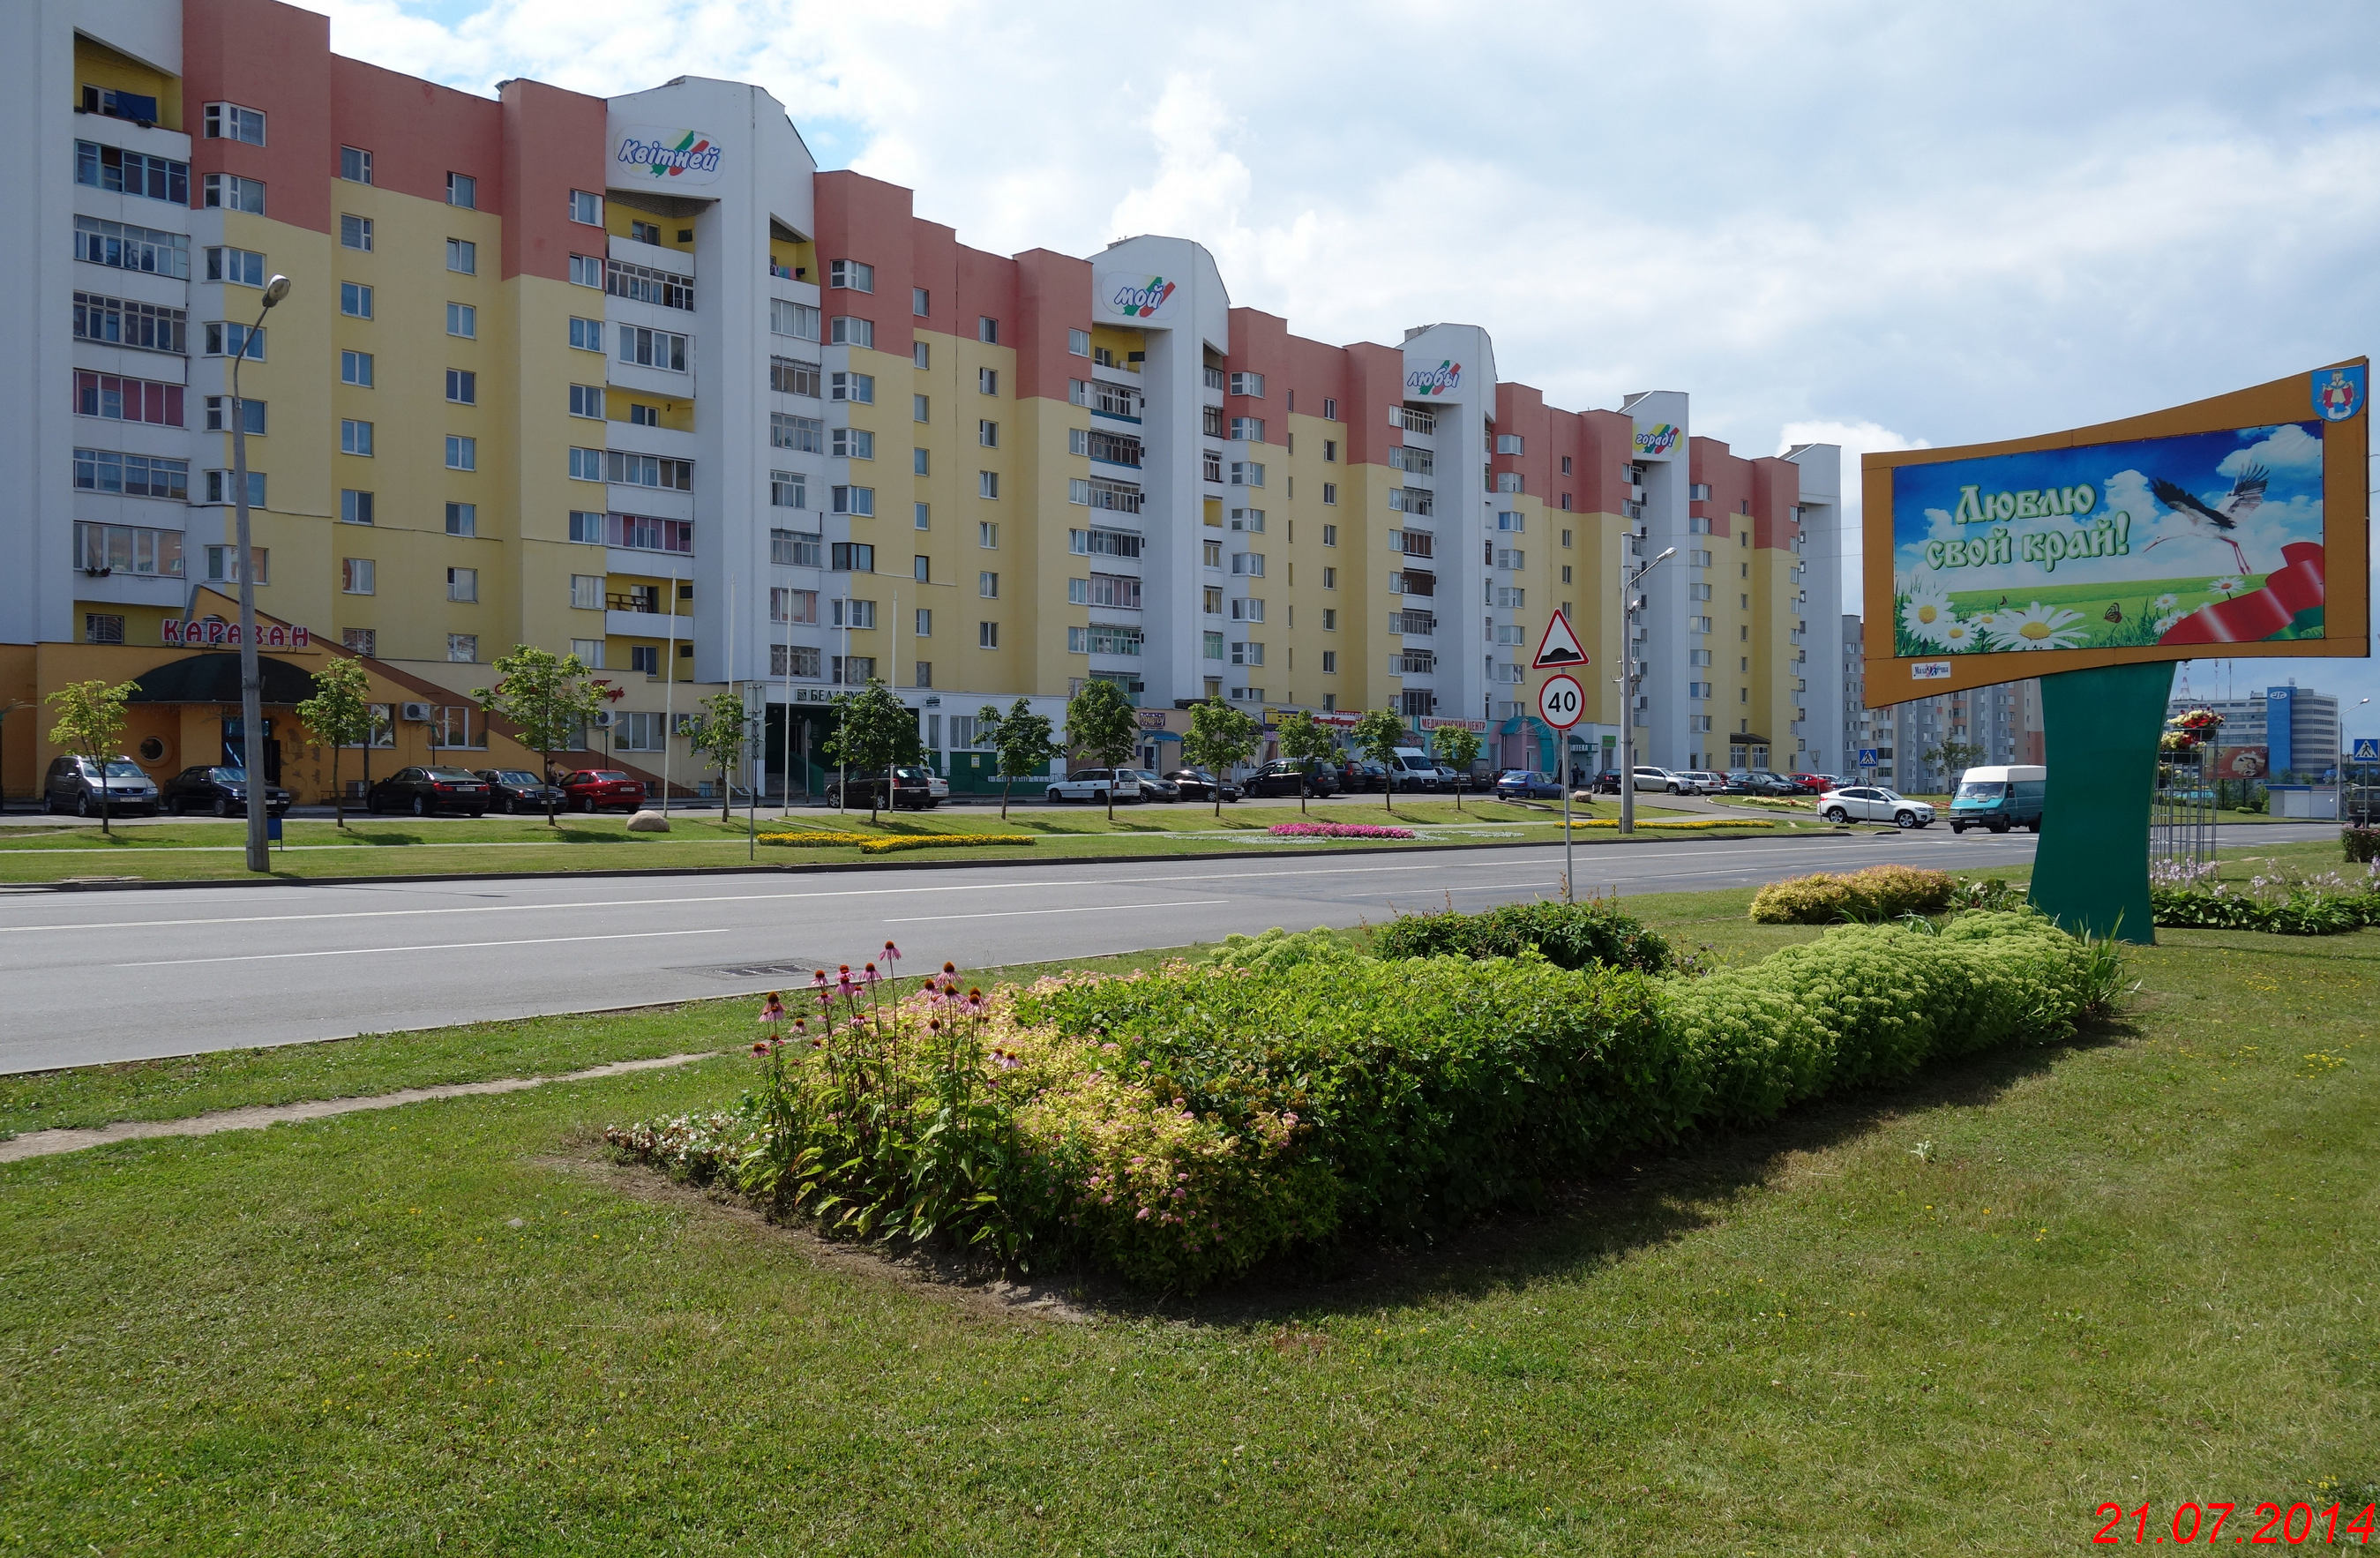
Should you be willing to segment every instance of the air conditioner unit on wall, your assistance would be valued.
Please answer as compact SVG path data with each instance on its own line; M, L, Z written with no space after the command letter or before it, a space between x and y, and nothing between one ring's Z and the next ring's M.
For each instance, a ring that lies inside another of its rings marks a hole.
M622 716L617 711L606 709L598 711L592 716L592 723L598 729L611 729L620 723Z
M400 704L400 717L407 722L426 723L432 718L432 705L426 702L407 701Z

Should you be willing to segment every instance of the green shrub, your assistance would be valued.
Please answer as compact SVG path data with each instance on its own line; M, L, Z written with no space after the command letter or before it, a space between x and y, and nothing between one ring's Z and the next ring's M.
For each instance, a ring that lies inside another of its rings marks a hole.
M1763 888L1752 903L1750 919L1760 923L1820 924L1891 919L1906 913L1933 914L1949 907L1960 884L1948 873L1895 865L1879 865L1846 874L1821 873L1779 882Z
M2341 839L2345 860L2353 863L2370 863L2380 859L2380 827L2350 824L2342 829Z
M1314 961L1339 961L1362 955L1341 934L1324 926L1301 933L1291 933L1277 926L1253 937L1235 932L1197 960L1200 966L1277 974Z
M1664 939L1607 900L1580 903L1544 901L1509 905L1475 914L1453 911L1400 916L1377 931L1372 949L1377 956L1396 959L1435 956L1515 957L1532 951L1561 968L1579 969L1597 966L1658 974L1674 968L1672 953Z

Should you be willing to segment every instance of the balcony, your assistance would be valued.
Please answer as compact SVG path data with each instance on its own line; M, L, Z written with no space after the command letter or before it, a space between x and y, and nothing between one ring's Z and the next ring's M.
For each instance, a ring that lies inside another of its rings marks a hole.
M1434 434L1437 418L1435 412L1401 406L1391 409L1390 424L1403 432L1423 434Z
M616 603L626 597L608 595L604 627L606 635L657 639L674 638L682 641L692 639L695 629L695 619L691 611L672 615L660 610L658 603L651 606L622 606Z
M1422 636L1434 635L1438 621L1432 612L1404 610L1390 614L1389 625L1390 632L1402 635Z

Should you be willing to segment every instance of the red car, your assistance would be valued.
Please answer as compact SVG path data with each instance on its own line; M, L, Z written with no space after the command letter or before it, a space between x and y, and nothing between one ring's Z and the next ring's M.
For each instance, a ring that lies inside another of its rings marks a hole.
M1785 776L1796 788L1796 793L1815 796L1836 786L1836 780L1831 776L1811 773L1795 773Z
M619 771L585 770L570 773L557 781L569 809L589 813L617 807L632 810L640 808L646 798L646 785Z

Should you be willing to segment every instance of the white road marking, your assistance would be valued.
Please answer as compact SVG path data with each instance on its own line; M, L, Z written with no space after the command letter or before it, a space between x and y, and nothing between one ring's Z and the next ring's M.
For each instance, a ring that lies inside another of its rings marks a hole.
M728 933L733 928L722 928L540 938L459 943L440 943L388 947L365 947L114 964L118 968L186 966L345 955L468 950L538 944L570 943L618 939L641 939Z
M1230 899L1210 900L1178 900L1157 903L1090 906L977 913L964 913L886 919L883 923L893 924L986 918L1014 918L1027 916L1221 905L1234 901Z
M415 908L192 918L187 919L0 926L0 934L208 926L448 915L512 913L834 898L1052 888L1094 888L1111 885L1164 884L1194 881L1280 880L1305 877L1482 869L1494 862L1453 863L1437 859L1409 864L1168 874L1155 877L1045 882L987 881L914 887L873 887L806 892L795 889L754 894L690 895L658 898L457 906ZM1629 864L1689 858L1709 858L1705 848L1630 852ZM1808 840L1737 840L1751 848L1807 846ZM1684 873L1690 875L1727 874L1724 870ZM403 878L391 878L387 885L403 887ZM436 887L465 885L441 882Z

